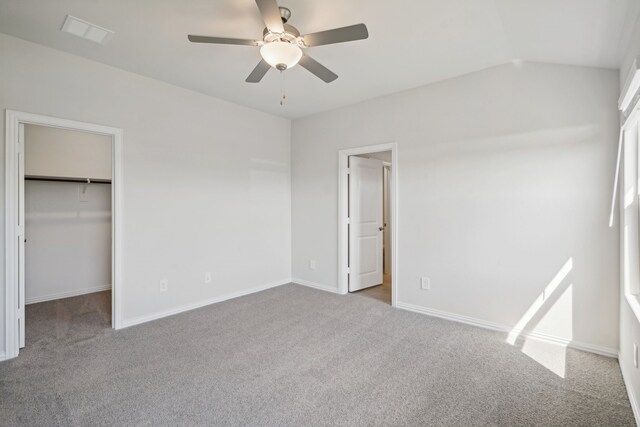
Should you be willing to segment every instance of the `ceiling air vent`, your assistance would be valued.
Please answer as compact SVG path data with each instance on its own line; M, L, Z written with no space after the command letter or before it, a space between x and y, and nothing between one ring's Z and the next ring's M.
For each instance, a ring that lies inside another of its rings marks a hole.
M113 31L103 28L68 14L60 31L62 31L95 43L104 45L114 33Z

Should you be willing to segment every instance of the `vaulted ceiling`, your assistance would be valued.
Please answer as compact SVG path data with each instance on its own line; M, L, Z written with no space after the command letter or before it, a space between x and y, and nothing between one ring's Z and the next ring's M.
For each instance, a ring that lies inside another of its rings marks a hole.
M307 52L340 76L334 83L326 84L298 65L282 74L272 69L260 84L245 83L245 79L260 59L258 47L193 44L187 41L186 34L260 39L264 25L254 0L0 0L0 28L1 32L190 89L285 117L295 118L449 78L515 60L536 61L617 69L640 8L639 0L407 0L397 1L359 0L280 0L280 5L292 9L291 23L304 34L364 22L371 33L368 40L310 48ZM67 13L115 31L115 36L103 47L58 31ZM288 96L284 108L279 103L282 87Z

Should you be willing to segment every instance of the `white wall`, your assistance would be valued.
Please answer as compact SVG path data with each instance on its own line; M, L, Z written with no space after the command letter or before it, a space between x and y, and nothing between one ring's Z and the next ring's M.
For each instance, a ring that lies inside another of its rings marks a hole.
M126 324L183 307L267 284L287 281L290 277L291 244L290 173L290 122L286 120L4 35L0 35L0 107L123 128L124 132L124 254L123 313ZM4 291L2 287L0 294L0 342L4 344ZM159 282L163 277L169 280L169 292L159 294ZM213 283L204 285L204 271L213 271ZM4 135L4 121L0 121L0 134ZM4 174L2 170L0 187L4 190Z
M632 309L624 294L624 281L620 282L620 346L619 361L632 402L637 421L639 417L638 407L640 395L640 370L634 366L633 344L640 344L640 321ZM637 199L633 205L625 207L625 187L634 186L635 181L629 174L633 175L635 170L630 171L627 157L627 170L622 171L631 179L626 180L622 179L620 183L623 187L620 193L619 207L621 215L619 217L622 223L620 228L621 236L621 241L624 241L624 229L635 228L635 236L638 236L637 231L638 208ZM622 90L630 68L635 58L640 55L640 18L635 25L631 42L627 49L620 71L620 86ZM622 273L626 270L636 275L628 279L637 284L638 262L639 253L636 239L628 240L636 245L626 248L622 247L623 255L620 266ZM625 149L629 150L629 139ZM632 160L636 160L638 156L633 156ZM624 260L632 260L628 263Z
M110 136L94 134L90 133L28 124L25 128L25 175L45 177L88 178L111 180L112 165L111 158L112 142Z
M25 225L27 242L25 246L25 300L27 304L109 289L111 284L111 184L86 184L62 182L25 181ZM84 201L80 201L80 192L85 192Z
M339 149L396 141L398 145L399 255L398 302L468 317L490 324L511 327L520 324L525 329L613 352L618 349L618 231L607 227L618 127L617 110L618 72L609 70L531 63L509 64L292 122L293 277L337 289L337 170ZM525 314L556 276L559 286L528 322ZM431 291L420 290L420 276L431 277ZM308 269L308 259L316 259L317 269ZM568 272L562 281L558 274Z

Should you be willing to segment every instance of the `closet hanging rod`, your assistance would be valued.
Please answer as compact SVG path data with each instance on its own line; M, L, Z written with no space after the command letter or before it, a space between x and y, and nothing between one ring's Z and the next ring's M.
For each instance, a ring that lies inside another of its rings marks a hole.
M79 178L67 178L47 177L29 176L25 176L25 180L36 181L61 182L85 183L90 184L94 183L97 184L111 184L111 180L103 179Z

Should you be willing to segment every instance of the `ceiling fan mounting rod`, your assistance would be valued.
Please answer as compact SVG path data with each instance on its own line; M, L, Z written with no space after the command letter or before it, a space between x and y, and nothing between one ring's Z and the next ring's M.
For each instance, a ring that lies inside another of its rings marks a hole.
M291 17L291 12L289 8L283 7L280 6L279 9L280 15L283 22L284 23L286 24Z

